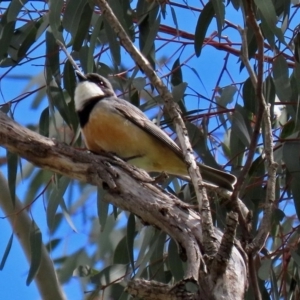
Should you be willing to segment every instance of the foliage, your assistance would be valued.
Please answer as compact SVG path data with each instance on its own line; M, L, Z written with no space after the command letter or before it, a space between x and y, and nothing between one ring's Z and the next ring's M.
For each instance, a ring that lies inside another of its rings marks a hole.
M264 151L266 135L265 128L261 126L257 93L244 62L240 59L242 46L241 30L245 3L252 2L235 0L228 1L214 0L203 3L199 1L146 1L112 0L108 2L132 41L141 51L171 91L181 110L196 156L208 166L221 167L238 176L246 162L250 162L249 169L240 191L240 198L252 212L252 236L256 235L262 216L266 196L267 168ZM29 82L17 96L5 98L0 109L44 136L55 138L75 147L83 147L74 105L75 73L70 63L61 52L56 40L63 41L84 72L96 72L109 78L118 94L137 106L175 138L174 129L167 111L162 108L162 100L131 57L123 49L119 39L97 6L88 0L24 1L14 0L9 2L1 2L0 41L0 66L4 72L1 76L2 82L12 85L18 80L17 76L34 73ZM134 276L171 284L183 278L185 265L180 259L175 242L158 229L143 226L135 216L103 202L103 191L35 167L8 151L6 157L0 158L3 166L7 166L9 189L14 200L16 191L23 191L19 196L26 207L31 209L32 225L30 236L33 257L27 279L29 285L38 267L42 238L51 254L61 283L66 284L75 273L84 291L93 290L113 299L127 299L124 289L127 280ZM250 23L245 24L249 60L258 78L262 78L263 95L271 110L275 160L278 164L274 206L270 234L264 246L255 258L254 265L263 299L298 299L300 252L298 244L300 205L299 123L300 37L298 30L299 6L292 1L256 0L255 4L255 17L263 36L263 53L259 49L256 33ZM171 176L167 189L186 203L194 203L194 191L190 186ZM215 225L224 228L224 210L215 196L212 205ZM18 115L19 105L28 102L35 111L33 119L27 119L25 115ZM13 241L13 234L2 249L3 255L1 267L5 267ZM48 225L39 228L37 205L43 201L45 205L43 216ZM80 233L85 236L75 243L68 243L70 228L72 236ZM246 298L251 300L255 292L251 283ZM22 185L23 180L26 185L26 193ZM257 141L252 139L257 132ZM262 62L264 70L259 69Z

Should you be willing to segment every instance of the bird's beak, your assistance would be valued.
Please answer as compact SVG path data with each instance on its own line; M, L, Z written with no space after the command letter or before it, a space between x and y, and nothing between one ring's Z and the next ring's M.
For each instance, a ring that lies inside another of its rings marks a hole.
M87 80L87 79L84 74L77 70L75 72L78 78L79 82L82 82Z

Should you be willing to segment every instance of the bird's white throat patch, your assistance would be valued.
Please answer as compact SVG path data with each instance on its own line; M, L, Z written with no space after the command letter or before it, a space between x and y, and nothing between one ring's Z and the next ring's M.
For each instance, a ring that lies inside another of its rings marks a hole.
M75 94L74 98L75 102L75 106L76 110L81 110L84 105L84 104L92 98L105 95L102 89L96 84L92 82L86 81L82 82L80 82L77 86L75 90Z

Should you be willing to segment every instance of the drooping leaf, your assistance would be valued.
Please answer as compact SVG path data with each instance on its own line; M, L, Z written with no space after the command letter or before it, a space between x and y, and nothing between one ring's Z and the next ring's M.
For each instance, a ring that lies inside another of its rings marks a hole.
M279 99L284 102L285 101L289 101L291 96L291 88L289 78L289 70L288 65L284 56L280 54L275 59L273 65L273 72L275 89Z
M87 4L87 0L69 0L66 7L63 15L63 19L62 23L64 28L69 32L71 33L73 40L78 30L78 29L81 19L82 14L84 10L84 8Z
M12 233L8 242L5 249L3 256L1 260L0 266L0 270L3 270L4 267L7 259L10 252L13 241L14 233Z
M65 202L63 198L61 198L60 206L61 206L63 214L67 222L72 229L73 231L77 233L78 231L75 226L74 222L73 222L69 212L66 206Z
M134 41L134 28L133 19L130 15L131 8L129 0L108 0L109 5L110 7L113 11L119 22L120 22L124 29L127 33L131 40Z
M178 32L178 23L176 14L174 8L171 6L170 5L171 13L173 21L174 24L177 32Z
M83 8L82 15L81 13L80 21L78 25L78 29L74 37L73 46L73 50L78 51L79 51L85 38L87 35L90 25L93 12L93 8L90 6L89 2L86 2L85 6Z
M149 267L150 277L160 282L166 283L166 280L165 275L161 270L163 269L164 259L164 254L163 256L166 239L166 235L165 233L161 231L158 237L158 240L154 242L156 246L152 254L150 259L150 263Z
M48 1L49 9L49 22L51 30L55 38L63 42L62 30L61 13L63 8L64 2L63 0L50 0Z
M95 48L97 44L99 41L99 35L102 28L103 30L103 18L102 16L98 16L91 35L90 40L90 44L88 56L87 67L88 72L94 72L95 65L94 60L94 56L93 58Z
M243 94L244 108L253 114L256 114L256 94L251 80L250 77L248 77L243 86Z
M127 243L127 247L128 253L130 259L130 263L133 271L135 269L134 260L134 239L136 234L135 225L135 218L134 214L131 213L129 216L127 224L127 240L126 238Z
M300 162L297 158L299 154L299 142L295 141L288 141L290 142L285 142L283 146L283 160L285 163L288 171L292 177L291 183L291 187L293 195L295 208L298 218L300 217L300 187L299 183L300 179Z
M16 22L14 21L12 21L5 24L0 24L0 45L1 43L0 52L0 61L5 58L7 57L8 48L10 44L10 42L13 37L13 35L15 27Z
M205 164L212 167L219 169L219 167L214 158L211 151L209 149L207 145L207 135L202 131L194 124L190 122L186 122L186 127L188 131L189 138L194 150L199 156L203 162Z
M7 172L8 182L10 194L12 201L13 206L15 205L15 201L16 179L17 175L18 159L18 155L9 151L8 150L6 154L7 158Z
M128 251L127 242L127 236L124 236L119 242L116 247L113 254L113 263L116 264L128 264L130 263L130 259Z
M28 1L29 0L18 1L20 0L12 0L10 3L9 7L7 9L7 19L6 17L7 22L16 21L16 19L19 13L24 6Z
M115 32L111 27L109 23L106 19L103 20L104 26L104 27L108 41L110 50L114 62L118 67L121 63L121 50L119 41L117 36Z
M261 17L262 21L266 23L268 27L277 37L280 41L280 42L285 43L284 37L282 31L278 28L276 27L277 19L275 8L272 0L261 1L259 0L254 0L254 1L258 8L260 13L261 13Z
M262 262L262 263L258 271L258 275L260 279L265 280L269 279L270 277L270 271L272 263L272 260L267 258L265 258Z
M202 47L206 34L208 28L215 14L214 7L211 1L208 1L206 5L204 7L198 19L195 32L195 39L194 43L195 53L198 58L201 55Z
M183 78L182 73L180 62L180 58L178 57L174 63L172 67L171 80L171 84L174 86L176 86L182 83Z
M221 95L218 100L218 104L224 107L225 107L229 104L233 102L234 96L237 90L237 88L233 85L228 85L230 86L226 86L221 89L220 90L220 95Z
M30 259L30 269L27 277L26 284L27 286L31 283L39 269L41 260L42 248L42 235L40 230L37 226L35 222L32 220L32 222L30 230L30 254L31 252Z
M46 84L49 85L53 79L54 79L57 85L60 86L61 84L60 70L59 53L59 47L54 36L52 32L48 30L46 33L46 67L45 71L46 75Z
M49 135L49 107L46 107L43 111L40 116L39 125L39 133L44 136L48 137Z
M136 77L138 78L134 78L132 82L133 85L139 92L143 90L146 84L146 79L143 77Z
M109 285L114 282L114 283L119 279L121 281L126 274L127 269L127 265L117 264L114 265L111 265L107 267L100 272L98 274L91 277L91 282L100 286L105 286Z
M104 231L106 222L107 221L108 213L109 203L103 201L103 199L105 192L103 188L98 187L97 190L97 209L98 217L101 228L100 228L102 232Z
M224 0L210 0L212 3L216 16L218 32L219 37L221 37L222 29L224 25L225 19L225 5L223 1Z
M47 220L47 224L51 232L54 228L55 222L55 216L57 209L59 205L62 201L62 198L70 182L70 179L66 177L61 177L56 187L54 184L53 187L51 194L50 193L46 214Z
M250 137L249 130L249 126L247 126L247 118L244 118L240 111L236 110L234 111L232 118L232 131L235 132L235 133L243 143L245 147L249 147L250 143Z
M172 238L169 243L168 250L168 264L173 276L174 276L175 281L178 282L184 277L184 271L181 259L178 253L178 248L176 243Z

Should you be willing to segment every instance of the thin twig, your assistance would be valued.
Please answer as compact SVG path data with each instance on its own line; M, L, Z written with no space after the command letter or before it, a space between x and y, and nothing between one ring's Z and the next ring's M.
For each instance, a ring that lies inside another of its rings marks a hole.
M72 57L67 50L65 46L60 40L56 40L56 42L60 47L63 51L74 68L75 70L81 73L81 72L78 66L75 61Z

